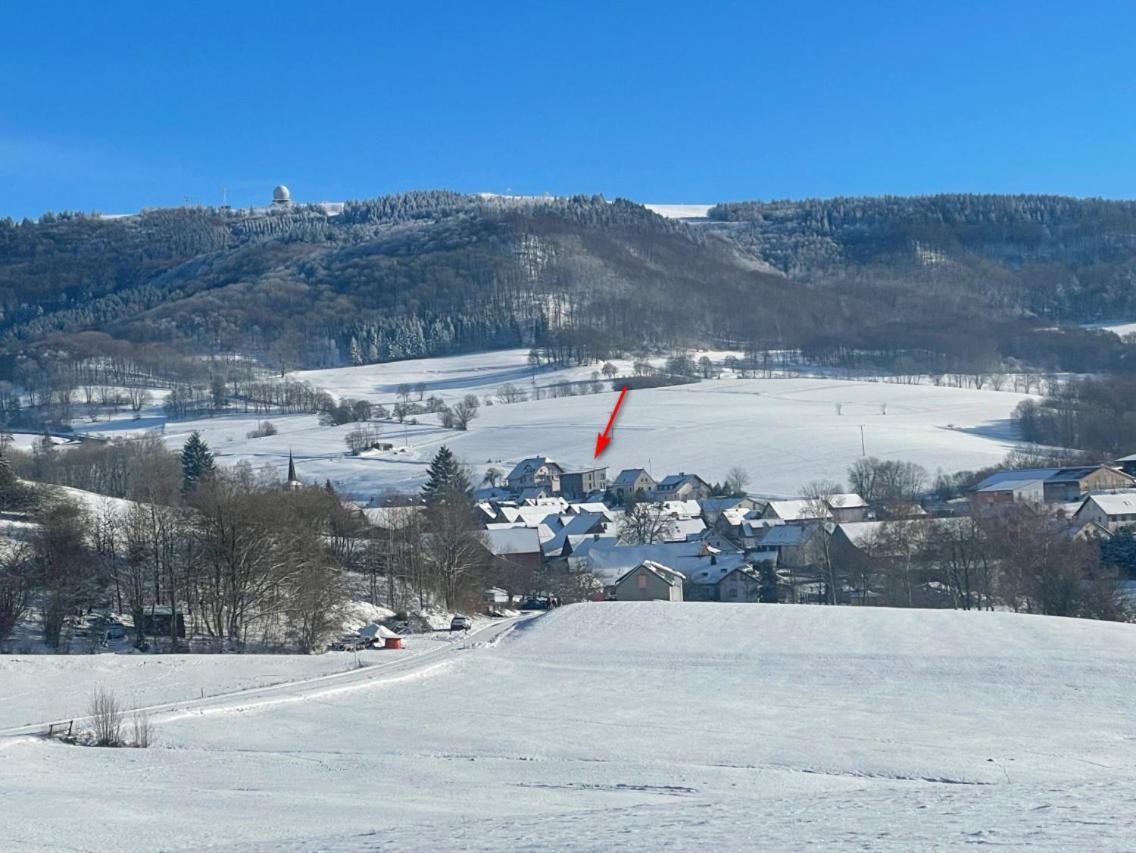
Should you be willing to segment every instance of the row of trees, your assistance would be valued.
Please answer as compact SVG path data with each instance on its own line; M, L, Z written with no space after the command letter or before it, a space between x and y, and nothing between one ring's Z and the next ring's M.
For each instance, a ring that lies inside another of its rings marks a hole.
M382 518L371 524L364 513L338 499L330 485L284 491L276 476L258 476L246 465L227 471L218 467L206 442L195 432L177 455L153 438L74 449L77 455L61 454L53 471L131 498L80 505L45 490L33 517L32 537L0 558L0 643L35 606L47 644L60 647L70 618L91 607L132 614L140 646L159 638L145 635L156 611L170 632L161 641L179 649L190 643L220 650L272 647L317 651L339 630L353 576L367 577L372 600L399 609L480 608L480 590L493 583L522 594L540 582L538 568L493 556L476 524L467 468L444 446L434 457L422 493L381 511ZM23 485L0 456L0 491L12 509ZM189 636L180 636L179 621Z
M1126 613L1117 586L1118 568L1103 561L1100 542L1075 538L1067 521L1054 517L1046 508L1019 504L976 513L969 517L885 522L853 552L842 552L838 546L828 554L820 553L818 562L825 573L846 581L857 601L895 606L948 606L961 609L992 609L1002 605L1018 612L1106 619L1122 619Z

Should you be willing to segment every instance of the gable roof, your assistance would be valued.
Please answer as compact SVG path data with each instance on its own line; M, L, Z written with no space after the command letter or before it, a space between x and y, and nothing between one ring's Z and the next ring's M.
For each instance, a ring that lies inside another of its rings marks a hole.
M865 508L869 505L859 494L853 493L844 493L826 496L825 501L830 509L846 509Z
M658 488L668 490L672 490L676 488L684 482L691 481L704 486L708 485L697 474L688 474L683 471L678 474L674 474L668 475L658 482Z
M570 518L563 528L557 531L554 536L543 544L543 550L546 555L559 554L563 549L565 542L572 536L584 536L595 533L602 533L608 522L607 516L599 513L585 513Z
M793 499L789 500L770 500L767 509L775 513L777 517L787 521L809 520L820 518L829 518L830 512L827 507L823 507L823 513L818 515L819 501L808 499Z
M657 562L688 575L701 568L710 566L712 558L717 565L733 566L745 563L745 556L739 551L718 551L701 542L678 542L631 546L619 544L616 538L602 537L598 539L590 538L574 546L574 552L568 562L573 568L586 569L610 584L612 578L622 575L645 561Z
M616 580L616 585L621 584L625 579L641 570L652 574L671 586L680 585L686 578L682 573L654 561L646 560L636 566Z
M677 519L692 518L698 518L701 514L701 508L698 501L693 499L686 500L669 500L659 502L663 509L664 514L671 516Z
M761 540L759 544L764 547L792 547L800 545L808 541L814 533L816 528L810 525L784 524L771 527Z
M639 477L645 474L652 483L655 482L643 468L623 469L613 482L613 486L619 486L628 487L632 486Z
M1082 511L1089 502L1095 503L1106 515L1112 516L1132 514L1136 513L1136 492L1118 492L1112 493L1090 494L1081 507Z
M519 554L541 554L542 550L537 530L530 528L507 528L488 530L484 531L480 534L487 549L495 556L503 556Z
M523 459L518 463L506 477L506 481L522 478L532 473L544 465L555 466L558 470L560 466L552 460L543 456L536 456Z

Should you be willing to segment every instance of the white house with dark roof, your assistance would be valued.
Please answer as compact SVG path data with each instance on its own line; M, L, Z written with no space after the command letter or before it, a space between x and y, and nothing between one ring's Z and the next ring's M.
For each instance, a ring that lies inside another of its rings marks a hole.
M520 461L507 476L506 481L511 491L520 492L526 489L545 488L551 495L560 492L560 476L563 472L562 466L544 456L528 457Z
M657 500L665 501L672 500L691 500L698 501L709 497L711 489L709 485L697 475L681 472L677 474L668 475L659 481L653 493L653 497Z

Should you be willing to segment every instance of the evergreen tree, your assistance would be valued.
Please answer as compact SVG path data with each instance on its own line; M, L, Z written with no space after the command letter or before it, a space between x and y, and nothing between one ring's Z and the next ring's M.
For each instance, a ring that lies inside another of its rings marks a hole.
M181 456L181 461L183 472L183 492L187 493L191 491L201 482L212 476L215 471L214 457L207 444L200 436L198 432L194 431L184 444Z
M10 462L4 454L0 452L0 510L11 511L20 511L33 509L37 501L37 494L34 489L20 481L11 467Z
M432 507L445 503L454 503L460 501L472 501L472 489L468 478L460 462L448 448L443 445L430 463L427 473L427 481L422 490L422 496L427 506Z

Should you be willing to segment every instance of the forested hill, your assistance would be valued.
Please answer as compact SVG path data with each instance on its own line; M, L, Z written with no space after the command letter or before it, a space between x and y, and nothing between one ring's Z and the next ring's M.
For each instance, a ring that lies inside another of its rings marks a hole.
M758 329L770 340L792 340L840 310L823 297L767 272L732 243L660 217L633 203L589 197L523 201L424 191L346 204L337 216L316 205L239 211L201 208L166 209L120 218L49 214L37 222L0 222L0 340L8 352L60 334L93 329L129 343L179 343L195 351L237 351L303 365L365 362L536 342L567 334L586 343L588 338L660 344L746 337Z
M962 370L967 360L1044 356L1051 365L1085 369L1068 353L1082 349L1083 340L1043 340L1028 330L1039 322L1136 315L1130 277L1136 255L1136 205L1051 198L954 196L719 205L705 226L665 219L632 202L591 197L512 199L431 190L347 203L334 215L319 204L254 209L176 208L115 218L70 214L46 215L36 222L0 220L0 355L9 379L20 363L112 354L163 366L171 353L239 352L280 368L359 363L516 345L551 345L587 357L617 347L717 344L756 347L799 346L833 358L869 352L941 358ZM1099 340L1087 362L1121 357Z
M1136 202L1047 196L958 194L917 197L840 198L819 200L725 203L709 210L714 230L727 234L753 254L791 278L820 283L905 285L949 300L965 292L1005 313L1074 322L1136 317Z

